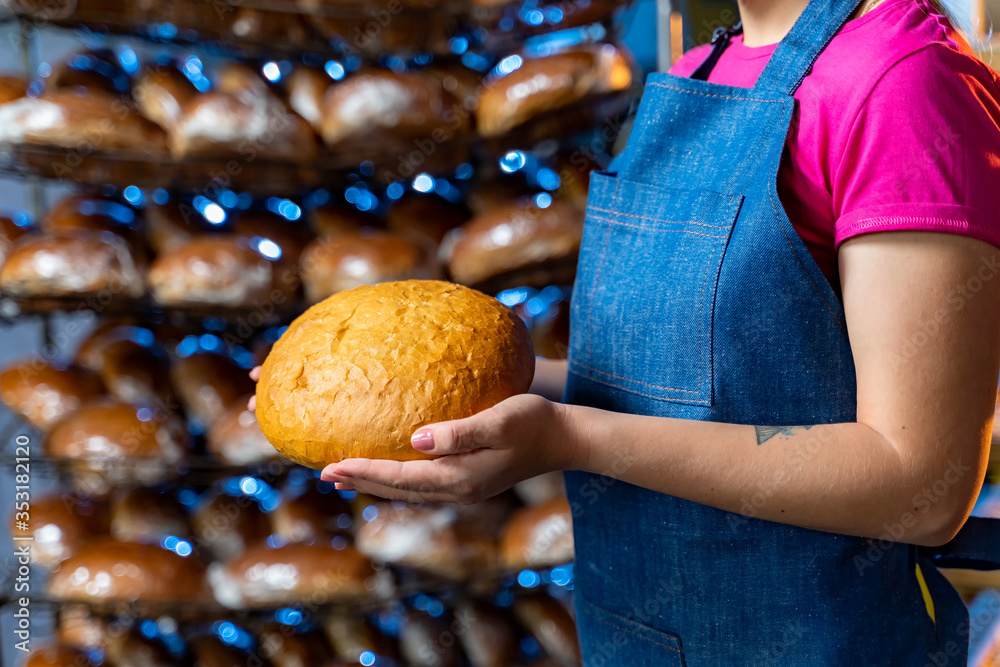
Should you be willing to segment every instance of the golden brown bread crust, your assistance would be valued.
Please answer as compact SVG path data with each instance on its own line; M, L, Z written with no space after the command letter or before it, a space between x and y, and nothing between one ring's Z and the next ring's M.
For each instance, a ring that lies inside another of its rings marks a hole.
M48 434L45 446L46 455L54 459L103 460L156 459L168 463L179 462L185 450L182 429L177 420L154 408L147 408L112 400L102 400L85 405L55 425Z
M142 280L127 242L119 236L105 232L101 234L81 230L70 235L29 235L20 239L14 246L0 270L0 289L12 296L24 298L33 297L62 297L100 294L112 298L135 298L143 293Z
M487 82L482 92L476 112L477 132L486 137L499 136L535 117L549 111L571 105L589 95L595 95L627 89L632 84L632 70L629 62L621 50L610 44L596 44L542 57L525 59L520 68L502 78Z
M84 667L91 664L87 654L68 646L56 644L36 649L30 653L21 667Z
M175 67L168 65L150 65L145 68L132 90L132 94L138 109L144 116L168 132L175 126L181 115L185 106L198 94L198 90L184 74Z
M166 150L166 139L162 129L142 116L119 97L93 90L86 98L65 90L42 94L36 98L24 97L0 106L0 143L53 145L68 148L108 150L118 149L159 153Z
M148 276L151 293L156 301L165 305L211 304L232 307L249 306L254 302L267 300L271 296L275 280L273 263L249 246L249 240L240 235L219 235L200 237L158 258L152 263Z
M0 374L0 398L11 411L21 416L40 429L47 430L64 417L76 410L84 403L102 393L103 388L99 379L89 372L79 368L58 366L41 359L29 359L7 366Z
M0 75L0 105L25 96L27 92L28 83L24 78L13 75Z
M204 544L215 557L221 560L228 560L242 555L248 548L258 545L266 539L270 532L269 521L254 499L247 496L212 492L204 497L195 511L192 521L193 530L200 543Z
M496 565L496 542L487 536L465 529L459 522L459 514L455 507L443 506L438 507L407 505L397 508L388 503L378 503L376 517L359 525L356 536L356 546L360 552L376 561L409 567L451 580L462 580L478 572L491 571Z
M327 544L292 543L274 549L265 544L252 547L243 555L221 566L213 566L210 576L217 600L224 605L231 608L256 607L305 601L314 605L360 598L370 594L375 586L375 571L367 560L351 546L337 549Z
M316 486L311 484L299 495L290 497L286 495L280 504L269 514L273 533L288 542L310 542L327 539L337 534L348 532L352 521L343 521L344 517L351 520L350 507L336 492L323 493Z
M208 434L207 450L221 462L230 465L248 465L273 459L279 456L277 452L260 430L255 413L245 409L249 394L236 400L213 424Z
M308 245L302 255L299 268L307 301L313 304L335 293L364 285L413 278L434 278L430 259L425 251L415 244L396 234L374 230L363 230L359 232L328 235L317 239Z
M542 504L520 509L512 516L503 533L500 545L502 563L509 570L528 568L541 568L561 565L571 562L574 556L571 509L567 500L563 495Z
M565 260L575 261L582 237L583 215L578 208L556 200L549 207L542 209L533 205L525 206L515 203L503 205L478 215L465 225L452 250L449 265L450 275L458 282L469 285L479 285L492 278L514 271L522 271Z
M419 73L396 74L390 71L368 70L360 72L341 82L336 83L328 89L323 103L321 133L324 140L329 147L336 150L367 149L393 147L415 138L430 137L433 142L442 143L468 127L469 116L457 112L455 99L442 88L440 83L430 76Z
M170 369L171 378L187 414L208 426L214 424L229 408L240 404L244 396L252 392L254 388L246 370L238 366L225 356L208 352L199 352L175 360Z
M82 546L78 552L65 561L49 580L49 595L55 599L88 602L134 601L203 603L210 595L205 582L205 567L193 556L184 557L155 545L118 541L106 538L91 541Z
M292 323L265 360L257 392L257 414L262 430L281 455L314 469L350 457L384 458L401 460L429 458L410 446L410 435L425 424L470 416L529 388L534 372L534 357L527 329L519 317L494 298L455 284L438 281L404 281L363 287L337 294L309 309Z
M190 535L187 512L174 495L143 488L117 489L111 503L111 519L110 530L113 538L122 541L157 543L164 537L171 535L187 539Z
M563 665L581 665L581 657L574 620L566 608L558 601L547 595L540 594L520 597L514 602L514 612L519 621L524 625L539 642L547 654Z
M17 529L17 516L12 513L11 534L18 536L34 536L31 550L31 560L51 570L79 549L84 542L108 532L108 512L106 504L102 500L65 492L57 492L31 499L29 531Z

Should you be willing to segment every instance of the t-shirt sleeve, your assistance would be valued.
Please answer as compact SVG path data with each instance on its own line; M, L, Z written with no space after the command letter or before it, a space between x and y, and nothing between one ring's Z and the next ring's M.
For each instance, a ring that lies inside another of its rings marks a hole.
M862 233L889 231L933 231L969 236L1000 246L1000 95L995 75L976 59L941 45L931 45L893 64L874 87L845 136L839 162L831 167L836 244Z

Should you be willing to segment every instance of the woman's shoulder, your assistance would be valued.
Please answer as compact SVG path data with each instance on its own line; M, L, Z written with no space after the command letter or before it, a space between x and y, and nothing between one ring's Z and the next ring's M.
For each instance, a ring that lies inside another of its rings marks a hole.
M690 76L701 64L708 56L712 48L711 44L704 44L695 47L687 51L676 61L672 65L669 70L669 73L686 78Z

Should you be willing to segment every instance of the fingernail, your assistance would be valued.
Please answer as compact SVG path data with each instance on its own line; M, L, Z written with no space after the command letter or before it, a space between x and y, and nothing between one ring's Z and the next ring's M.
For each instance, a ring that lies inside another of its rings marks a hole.
M434 438L433 433L430 429L418 431L411 436L411 446L418 451L431 451L434 447Z
M335 483L335 489L341 491L354 491L356 490L352 487L342 483Z
M351 477L351 474L341 469L337 469L335 468L332 475L346 478Z

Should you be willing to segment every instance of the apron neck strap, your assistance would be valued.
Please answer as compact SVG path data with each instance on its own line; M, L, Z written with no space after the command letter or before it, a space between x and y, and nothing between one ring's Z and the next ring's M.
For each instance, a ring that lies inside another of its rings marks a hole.
M861 0L811 0L788 34L778 45L756 83L755 89L781 92L790 96L795 92L819 55L860 4Z

